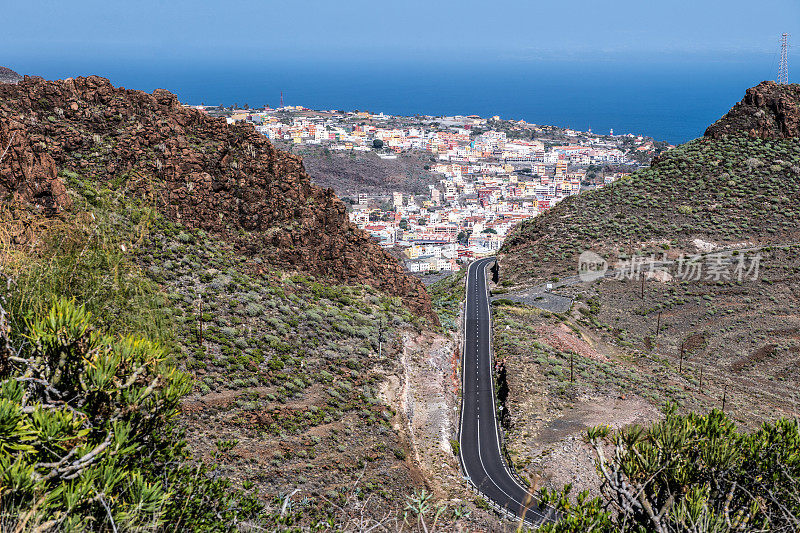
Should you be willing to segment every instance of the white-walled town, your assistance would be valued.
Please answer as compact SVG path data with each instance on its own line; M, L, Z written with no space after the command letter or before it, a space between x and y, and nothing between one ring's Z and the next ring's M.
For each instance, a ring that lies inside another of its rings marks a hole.
M474 259L493 254L500 248L509 229L524 219L534 217L566 198L586 190L600 188L631 173L671 146L644 136L603 134L502 119L497 116L486 119L478 116L407 117L358 111L316 111L300 106L256 109L192 106L206 113L225 117L229 123L248 122L272 141L293 146L318 146L330 152L375 153L383 160L428 155L430 163L424 168L435 176L426 194L411 194L400 191L362 192L352 197L348 206L350 220L403 260L408 271L415 273L454 271Z

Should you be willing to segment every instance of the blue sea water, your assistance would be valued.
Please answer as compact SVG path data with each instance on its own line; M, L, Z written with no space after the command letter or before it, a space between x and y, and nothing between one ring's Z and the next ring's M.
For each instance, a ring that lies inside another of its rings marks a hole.
M742 98L745 90L772 75L769 62L674 61L666 63L500 61L496 63L455 64L433 60L424 64L398 61L384 61L323 63L310 61L283 62L268 59L250 62L156 59L130 61L44 60L8 65L22 73L37 74L49 79L92 74L106 76L116 85L148 91L162 87L176 93L183 103L215 105L220 104L278 105L281 90L287 105L301 105L314 109L365 110L403 115L424 114L432 115L473 114L514 119L604 133L639 133L677 144L702 135L705 129Z

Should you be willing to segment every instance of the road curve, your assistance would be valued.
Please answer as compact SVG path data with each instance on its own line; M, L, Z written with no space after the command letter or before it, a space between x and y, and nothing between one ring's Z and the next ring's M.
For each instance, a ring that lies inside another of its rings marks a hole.
M504 461L500 447L500 439L496 416L491 347L491 314L485 268L495 262L495 257L475 261L469 265L467 273L462 372L463 388L461 416L459 432L460 458L464 472L471 483L488 499L501 508L525 520L534 526L553 519L552 510L540 508L537 502L511 474Z

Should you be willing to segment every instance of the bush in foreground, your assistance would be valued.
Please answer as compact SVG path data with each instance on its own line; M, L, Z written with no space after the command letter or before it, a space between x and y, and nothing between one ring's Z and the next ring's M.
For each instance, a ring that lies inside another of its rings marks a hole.
M58 300L44 317L26 322L23 331L12 331L5 311L0 306L0 492L3 522L16 530L178 530L190 525L192 530L222 530L232 528L244 517L256 516L260 506L229 488L226 480L213 481L203 467L193 467L174 420L178 412L180 397L190 390L189 378L167 364L163 350L156 344L133 337L112 337L94 328L91 315L71 301Z
M780 419L751 433L740 432L725 414L717 410L705 415L677 415L673 408L667 408L665 419L647 428L636 426L613 433L606 427L593 428L587 434L587 439L597 454L597 465L601 478L602 497L591 499L583 492L576 501L569 498L570 486L561 491L542 491L543 500L563 513L563 520L541 529L550 532L605 531L647 531L666 532L689 531L716 532L741 531L798 531L800 527L800 435L797 420Z

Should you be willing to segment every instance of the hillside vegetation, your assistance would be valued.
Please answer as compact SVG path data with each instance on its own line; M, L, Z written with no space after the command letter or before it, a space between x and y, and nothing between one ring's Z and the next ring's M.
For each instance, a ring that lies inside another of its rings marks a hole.
M229 479L214 479L204 465L192 464L184 437L176 424L180 398L191 388L189 378L169 364L165 352L158 344L132 336L113 336L96 327L91 314L71 301L60 299L41 317L28 321L24 329L11 328L5 311L0 305L0 439L4 527L17 531L141 530L224 529L252 520L268 520L261 504L231 487Z
M590 462L574 459L593 452L583 437L586 428L601 423L622 431L628 426L653 424L663 417L657 408L670 401L681 416L721 409L745 431L755 430L763 423L798 416L797 390L800 383L800 230L800 141L797 126L800 107L800 88L766 82L748 91L746 97L702 137L659 156L651 166L605 188L567 199L543 215L516 226L500 252L500 280L507 292L497 303L495 348L508 382L508 454L519 470L536 484L558 489L566 482L600 496L604 483ZM512 301L517 295L542 294L544 282L553 283L551 291L573 300L571 310L560 315L537 309L535 297L522 298L528 305ZM578 276L580 255L591 250L607 275L593 279ZM702 516L708 530L729 531L731 524L719 524L719 515L707 507ZM692 530L681 520L662 526L664 531ZM761 527L749 520L742 530ZM786 524L770 529L791 530Z
M798 312L800 253L797 221L800 217L800 144L797 139L776 140L729 137L717 140L699 139L670 152L649 169L636 173L631 179L564 203L548 214L517 229L504 247L501 274L517 287L578 275L578 255L587 249L599 254L618 275L627 267L629 272L589 283L569 283L555 292L577 299L568 322L583 328L581 335L595 346L606 343L617 347L599 349L607 357L615 358L627 350L635 358L666 358L671 366L692 370L690 380L698 381L702 366L707 387L731 388L742 422L764 419L776 408L794 412L792 392L798 381L797 363L800 356L800 319ZM661 277L630 271L633 257L669 261ZM637 364L641 370L649 365L644 359ZM718 257L723 266L713 273ZM760 260L754 269L753 259L757 254Z
M409 391L406 361L428 342L447 350L447 344L431 330L438 323L421 283L403 274L402 267L348 223L340 200L310 184L299 159L274 149L261 137L181 109L174 96L159 90L153 95L113 88L105 79L86 78L59 82L29 79L14 88L0 87L8 97L0 101L0 144L9 151L0 160L0 439L0 524L12 531L304 530L420 527L423 519L454 527L471 514L464 502L448 506L433 499L428 471L408 430L412 423L397 411L400 383ZM409 350L405 339L413 339L420 347Z
M114 473L114 485L99 488L93 480L95 470L72 468L63 475L75 474L87 486L65 500L48 496L58 485L31 485L30 490L49 504L28 508L37 501L20 489L4 494L19 505L3 507L6 516L19 513L60 528L66 524L94 529L120 524L202 523L179 505L174 494L197 491L199 508L206 492L224 491L231 480L239 490L203 512L220 514L210 526L227 528L247 519L254 524L344 522L354 500L370 497L367 517L399 509L419 485L405 461L407 445L393 428L394 410L380 399L379 389L387 374L396 373L400 331L418 331L424 322L410 313L399 300L367 286L337 286L302 273L288 273L237 253L229 244L204 232L173 224L148 205L129 200L123 189L96 188L94 183L69 172L63 176L74 205L69 214L47 219L20 205L3 211L2 271L9 276L6 310L13 345L33 349L42 335L79 350L42 347L29 358L48 361L42 371L55 371L54 365L96 364L112 373L105 381L121 397L116 408L105 392L92 401L102 426L88 432L86 445L71 441L68 433L59 438L72 443L62 451L79 464L86 454L124 430L132 441L120 440L106 465L100 455L97 468L113 469L121 460L135 469L137 454L168 453L163 463L153 462L145 473ZM23 452L46 437L26 430L32 424L48 424L41 432L75 431L82 438L86 431L68 413L87 400L77 381L72 392L36 390L66 409L58 421L15 422L21 434L2 441ZM169 399L152 407L154 423L137 433L111 426L110 409L126 410L125 401L138 403L143 390L127 393L120 385L130 379L132 384L164 386ZM136 503L150 473L171 472L171 463L177 464L175 487L154 485L145 505ZM3 398L34 407L11 378L3 390ZM60 457L27 455L24 463L53 469ZM123 359L93 363L80 354L117 354ZM50 375L30 374L23 365L16 372L41 384L49 383ZM120 494L108 513L97 494ZM95 329L107 337L94 335L85 347L82 337ZM3 467L6 476L22 466L13 462ZM230 507L230 516L214 511L219 506ZM290 512L280 512L291 493ZM73 372L93 373L92 367ZM379 359L378 341L384 345Z
M502 248L501 275L513 288L577 276L579 254L589 249L607 261L610 276L589 283L569 278L556 292L577 299L570 317L566 317L591 344L610 343L621 351L599 350L612 359L627 351L635 358L666 358L668 364L690 369L696 381L702 368L709 386L731 387L740 398L741 421L761 420L776 408L793 413L791 390L799 380L796 364L800 355L800 317L797 312L800 265L798 220L800 216L800 142L797 138L765 138L749 136L747 131L697 139L661 156L652 166L608 187L564 201L545 215L518 226ZM640 276L631 266L633 259L662 261L652 274L645 262ZM788 85L784 94L797 95L796 89Z
M758 139L745 136L732 136L719 139L702 138L690 142L662 155L651 167L602 189L567 199L542 216L521 223L507 239L502 250L508 278L520 283L577 273L578 255L585 250L594 250L612 263L631 254L697 253L696 238L724 248L798 241L797 219L800 213L800 144L797 139Z
M673 406L666 406L664 420L645 428L636 425L612 434L607 426L593 428L586 432L586 438L597 455L597 468L602 480L602 497L590 498L585 490L574 501L570 499L571 486L559 491L542 491L542 499L563 513L564 519L541 528L546 532L689 532L723 533L733 531L796 531L800 520L800 435L797 420L780 419L774 423L766 423L753 433L741 432L721 411L715 410L706 415L677 415Z

